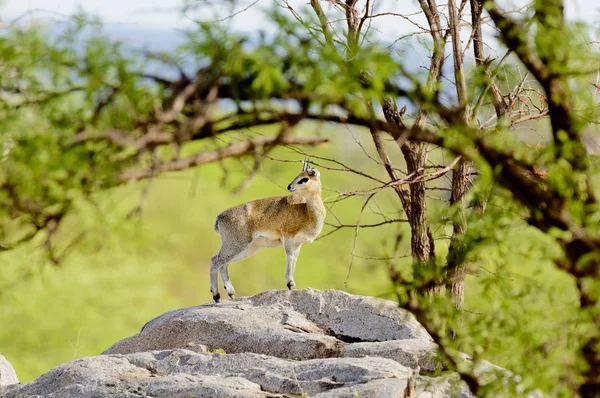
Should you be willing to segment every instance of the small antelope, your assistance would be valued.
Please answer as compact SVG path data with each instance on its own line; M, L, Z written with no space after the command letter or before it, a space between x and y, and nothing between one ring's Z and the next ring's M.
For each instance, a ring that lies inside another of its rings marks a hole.
M296 262L302 244L312 242L321 232L326 212L321 196L320 171L310 167L308 161L304 160L302 170L286 188L293 194L285 196L264 198L238 205L224 211L217 216L214 228L221 236L221 247L219 252L211 258L210 287L215 302L219 302L220 298L218 287L218 274L220 270L221 277L229 296L233 299L235 291L228 274L228 264L245 259L264 247L272 248L283 244L286 255L286 277L287 285L290 290L295 289L294 273Z

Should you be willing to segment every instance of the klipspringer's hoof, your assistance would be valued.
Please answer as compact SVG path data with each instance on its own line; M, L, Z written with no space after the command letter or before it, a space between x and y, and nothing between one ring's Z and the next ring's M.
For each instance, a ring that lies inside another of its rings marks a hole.
M213 300L217 303L219 303L220 299L220 293L215 293L217 294L213 294Z
M227 292L229 297L232 299L234 298L235 294L235 290L231 287L230 286L229 290L227 286L224 286L224 288Z
M287 286L289 290L294 290L295 288L295 283L293 282L289 282L288 281Z

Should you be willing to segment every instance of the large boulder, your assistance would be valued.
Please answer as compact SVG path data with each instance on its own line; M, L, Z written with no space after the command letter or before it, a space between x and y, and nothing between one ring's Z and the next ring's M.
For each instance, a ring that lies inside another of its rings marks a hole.
M270 291L254 296L171 311L148 322L140 332L114 344L100 356L77 359L53 369L29 384L6 386L4 394L7 398L44 397L224 397L400 397L409 383L414 390L410 397L472 397L456 373L444 372L436 356L436 346L429 335L411 314L401 309L394 302L335 291L291 290ZM415 376L416 369L435 372L437 377Z
M350 358L326 358L297 361L251 353L229 354L205 354L178 349L82 358L57 367L29 384L19 388L9 388L5 398L46 397L74 398L79 397L171 397L175 398L216 397L298 397L302 396L319 397L398 397L404 391L409 375L409 369L392 360L376 357ZM442 378L418 377L415 397L429 398L446 397L471 397L467 390L450 377Z
M2 355L0 355L0 390L4 386L20 383L13 367L9 361Z
M138 334L118 342L106 350L103 354L123 354L147 351L182 348L202 352L209 350L222 349L228 353L239 353L250 352L288 359L301 360L320 358L378 356L392 359L405 366L413 367L418 365L427 370L434 370L438 363L434 359L435 345L426 331L409 312L399 308L395 302L369 297L358 296L335 290L323 291L306 289L293 291L283 290L273 290L254 296L171 311L148 322Z

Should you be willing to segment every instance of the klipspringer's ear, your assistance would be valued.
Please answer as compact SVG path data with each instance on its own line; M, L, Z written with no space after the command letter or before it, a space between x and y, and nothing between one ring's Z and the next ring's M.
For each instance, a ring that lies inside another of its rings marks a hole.
M314 177L320 178L320 173L317 169L311 168L307 170L307 172L309 176Z

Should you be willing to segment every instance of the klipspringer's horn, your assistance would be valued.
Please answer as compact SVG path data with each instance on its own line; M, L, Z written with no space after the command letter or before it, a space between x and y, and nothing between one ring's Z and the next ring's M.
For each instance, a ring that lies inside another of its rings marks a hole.
M306 171L310 169L308 158L306 158L302 161L303 165L302 171Z

